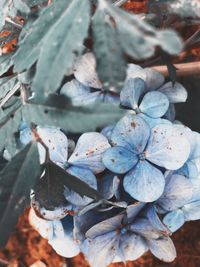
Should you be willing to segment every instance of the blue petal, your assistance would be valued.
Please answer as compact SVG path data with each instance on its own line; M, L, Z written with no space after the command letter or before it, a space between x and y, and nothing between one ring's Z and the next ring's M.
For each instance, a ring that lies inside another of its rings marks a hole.
M172 123L168 120L161 118L152 118L142 113L139 113L138 116L139 116L145 120L148 124L150 128L152 128L160 124L170 124Z
M149 138L150 133L150 129L148 125L143 119L136 115L128 114L128 115L124 117L118 122L113 130L112 137L111 135L112 144L115 146L120 146L125 147L131 151L132 151L137 154L142 153L146 145Z
M132 64L128 64L127 75L127 79L134 78L138 78L138 77L144 80L146 76L145 73L144 69L138 65L131 63Z
M151 206L147 209L146 214L149 221L155 229L159 231L161 233L165 235L170 235L170 231L169 230L163 223L160 219L157 213L156 214L156 210L154 206L153 205L149 205Z
M54 231L54 235L48 242L53 248L56 252L58 254L62 256L62 257L66 257L68 258L73 257L79 254L80 252L80 250L78 245L75 241L74 242L72 228L70 232L69 230L66 232L61 221L54 221L53 224Z
M116 255L118 250L119 244L119 237L115 231L109 233L99 236L94 239L86 239L83 243L81 247L84 254L89 263L92 267L106 267L112 262Z
M42 237L46 239L50 239L53 238L53 222L51 221L46 220L39 217L38 217L33 209L34 208L31 208L29 214L29 222L30 224Z
M135 222L130 225L130 230L133 232L142 236L146 239L156 239L160 237L160 233L154 228L146 218L140 218L136 220L135 221Z
M149 93L145 94L139 107L140 111L150 117L155 118L159 118L163 116L167 111L169 106L169 102L166 96L163 94L159 92L147 92Z
M142 79L138 78L131 78L126 81L124 86L120 94L120 101L122 106L128 107L133 109L137 109L138 107L138 103L141 96L144 93L145 89L145 83Z
M76 79L84 85L90 87L102 89L102 85L98 77L96 70L96 62L94 54L90 52L91 53L87 53L79 57L75 64L75 68L74 75Z
M32 133L30 128L23 122L21 123L22 125L20 126L20 130L19 134L20 132L19 138L20 146L23 147L28 144L28 143L32 141Z
M196 179L190 179L191 184L192 182L193 190L192 200L191 202L195 201L200 200L200 179L198 178L194 178Z
M164 216L163 222L170 230L172 233L176 231L182 227L185 222L184 214L182 210L178 209L177 210L169 212L165 217Z
M85 86L74 79L72 81L65 83L61 89L60 94L65 96L68 97L71 101L72 105L77 106L81 106L91 104L99 100L100 102L101 98L101 91L91 92L89 87Z
M148 247L145 241L141 236L133 234L127 233L129 234L122 235L120 239L120 244L119 249L121 253L120 254L124 261L131 261L135 260L143 255L148 249Z
M180 83L177 82L176 81L174 85L172 82L168 82L158 89L158 90L167 96L171 104L172 103L178 103L185 102L188 96L187 91Z
M200 218L200 200L193 202L185 205L182 209L184 213L185 219L187 221L199 220Z
M161 237L163 238L155 239L148 240L147 244L149 245L149 248L153 255L159 259L166 262L172 262L176 257L176 250L174 245L172 241L169 237Z
M101 134L105 136L108 140L110 142L111 142L111 138L112 132L115 126L113 125L109 125L111 126L108 126L102 129Z
M129 193L132 197L139 201L144 202L151 202L157 200L162 194L164 189L165 181L164 177L161 171L146 161L140 161L135 168L132 169L129 173L125 175L124 180L124 187L125 191Z
M102 161L102 155L110 146L106 137L99 133L94 132L90 132L88 133L82 134L78 141L75 149L73 153L70 157L68 161L70 163L77 166L89 169L95 173L99 173L103 171L105 167Z
M93 239L97 237L116 230L121 228L122 222L124 215L125 214L119 214L119 215L112 217L99 223L95 225L86 232L86 238L90 238Z
M50 158L52 161L61 166L67 161L68 153L68 140L66 135L58 129L57 128L37 127L37 132L40 137L49 150ZM42 145L38 143L38 147L41 165L45 161L46 153L45 149Z
M101 196L105 199L111 199L114 195L119 201L119 190L120 178L116 175L112 173L108 172L102 178L98 180L98 191Z
M160 87L164 82L164 76L160 73L150 68L146 68L144 69L137 65L133 64L129 64L128 66L127 75L127 79L131 78L135 78L138 77L144 80L147 86L147 90L154 90Z
M172 175L168 181L167 181L164 192L162 196L157 202L162 208L168 211L176 210L178 208L183 206L187 203L192 199L193 191L193 186L190 180L180 175Z
M118 146L107 149L103 156L103 162L106 167L112 172L121 174L125 173L131 169L138 161L138 157L132 152L123 147Z
M180 168L185 163L189 156L190 152L190 144L182 130L175 126L167 124L163 124L157 126L152 129L151 137L150 137L146 151L146 158L153 163L157 165L165 168L171 170L175 170Z
M163 84L165 79L164 80L164 76L161 73L150 68L146 68L144 69L145 73L145 81L147 85L147 89L149 90L153 90L157 89Z
M191 139L192 137L191 152L190 159L193 159L200 158L200 134L194 131L192 133Z
M120 103L120 99L119 95L115 94L113 94L113 93L109 91L110 92L105 92L102 97L103 102L108 103L116 104L119 105Z
M175 120L176 115L175 106L175 105L170 103L169 107L167 111L163 117L164 118L172 122L176 121Z
M97 189L97 183L96 178L93 173L89 170L87 169L81 168L74 166L72 166L67 169L67 171L68 173L78 178L86 183L91 187L95 189ZM83 206L93 201L91 198L84 196L82 197L77 193L68 189L66 186L65 189L64 194L66 199L71 203L78 206Z
M196 163L195 165L195 161L188 160L183 166L184 167L182 167L175 172L178 174L183 175L189 178L197 178L198 174L198 169Z
M145 203L138 202L136 203L135 203L131 205L128 206L126 210L127 215L127 219L128 223L129 223L133 222L136 217L145 206Z

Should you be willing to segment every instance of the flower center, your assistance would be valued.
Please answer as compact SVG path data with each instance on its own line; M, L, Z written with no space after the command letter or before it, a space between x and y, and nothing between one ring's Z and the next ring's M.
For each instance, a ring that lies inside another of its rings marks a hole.
M138 155L139 159L140 160L144 161L146 158L145 152L142 153Z
M137 114L141 113L140 109L138 107L133 110L137 113L135 114Z
M124 227L123 227L120 232L121 232L122 235L127 233L127 229Z

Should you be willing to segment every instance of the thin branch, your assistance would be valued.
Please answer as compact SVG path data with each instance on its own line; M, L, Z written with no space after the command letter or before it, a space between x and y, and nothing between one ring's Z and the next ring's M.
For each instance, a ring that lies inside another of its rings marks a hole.
M196 62L184 63L177 64L174 64L177 70L177 76L182 76L199 75L200 73L200 61ZM155 66L150 68L162 73L163 75L167 77L168 75L168 71L167 66L163 65L159 66Z
M23 25L18 23L14 21L9 17L7 16L5 20L10 23L14 25L16 27L20 29L22 29Z
M9 101L9 100L20 88L20 83L19 82L13 87L14 88L10 90L8 94L4 97L0 103L0 108L2 108L4 104L8 101Z
M117 6L122 6L125 2L126 4L127 0L118 0L114 2L114 5Z

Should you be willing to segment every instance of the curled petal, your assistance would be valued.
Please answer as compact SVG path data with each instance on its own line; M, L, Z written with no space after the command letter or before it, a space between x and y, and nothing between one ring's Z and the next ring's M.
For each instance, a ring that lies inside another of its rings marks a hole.
M114 196L118 199L120 198L119 193L120 178L116 175L112 173L108 172L98 181L98 190L101 196L105 199L110 199Z
M129 114L124 117L118 122L113 130L111 138L112 144L115 146L120 146L125 147L131 151L132 151L137 154L142 153L146 145L150 135L150 128L146 122L143 119L136 115Z
M153 128L151 134L146 151L146 158L153 163L157 165L165 168L171 170L175 170L183 166L189 156L190 152L190 144L183 131L175 126L167 124L163 124L157 126Z
M148 162L146 161L140 161L136 166L135 168L134 168L125 175L124 180L124 187L125 191L129 193L132 197L139 201L144 202L151 202L157 200L162 194L164 189L165 181L164 177L161 171L159 170Z
M102 172L105 168L105 167L102 161L102 155L110 146L106 137L99 133L93 132L88 133L82 134L78 141L75 149L73 153L69 159L68 162L72 164L80 167L87 168L96 173Z
M113 172L121 174L125 173L131 169L133 167L134 167L138 160L138 157L132 152L123 147L117 146L115 147L110 148L104 153L103 158L103 162L106 167Z

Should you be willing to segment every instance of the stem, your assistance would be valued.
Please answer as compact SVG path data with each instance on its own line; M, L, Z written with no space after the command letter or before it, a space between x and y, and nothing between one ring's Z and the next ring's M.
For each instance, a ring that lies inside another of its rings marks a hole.
M0 108L2 108L5 103L20 89L20 83L19 82L12 88L14 89L11 89L9 93L4 97L0 103Z
M44 148L46 152L46 157L45 161L46 163L50 161L49 149L48 147L43 141L39 135L36 129L37 128L32 127L32 135L35 141L40 143Z
M23 25L20 24L14 21L9 17L6 17L6 21L12 24L16 27L20 29L22 29Z
M127 0L119 0L115 1L114 5L117 6L122 6L125 2L126 4Z
M177 76L184 76L195 75L199 75L200 73L200 61L196 62L184 63L178 64L174 64L177 70ZM166 66L162 65L161 66L157 66L151 67L153 69L157 71L162 73L164 76L168 76L168 70Z

